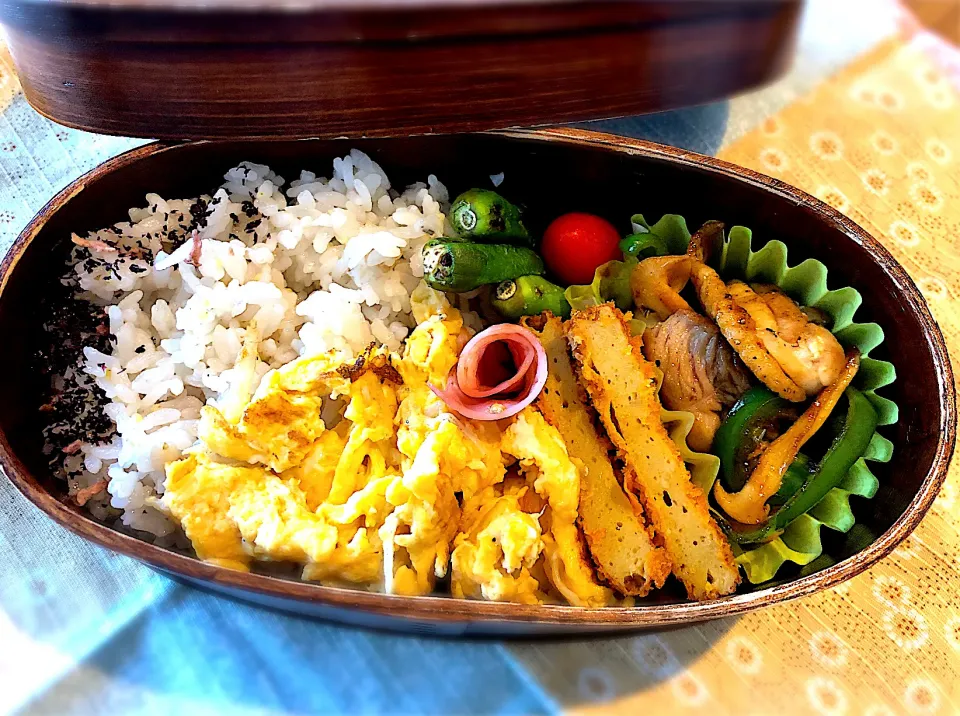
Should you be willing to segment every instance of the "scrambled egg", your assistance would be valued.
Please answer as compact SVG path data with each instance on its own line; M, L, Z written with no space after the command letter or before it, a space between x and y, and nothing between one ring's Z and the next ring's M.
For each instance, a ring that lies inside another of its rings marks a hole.
M242 467L216 462L204 453L195 453L169 465L167 469L167 488L163 500L170 512L178 519L200 558L216 564L246 571L252 558L302 561L325 560L336 546L337 532L307 509L303 493L295 480L286 480L260 467Z
M353 494L373 479L384 475L395 465L390 442L394 435L393 417L397 409L397 397L395 387L372 372L367 372L353 381L347 390L350 400L344 415L350 426L346 444L334 473L332 486L327 501L333 504L343 504Z
M510 421L471 421L451 413L429 386L443 386L470 334L459 313L442 295L423 284L411 296L416 323L400 355L373 348L353 363L334 353L302 358L266 375L239 405L234 394L220 409L210 404L202 410L198 445L182 459L168 464L163 506L179 521L201 560L244 571L256 560L282 560L303 564L303 579L330 582L349 582L397 594L426 595L451 570L454 595L533 603L564 597L572 603L595 606L612 602L612 592L598 585L584 557L582 538L576 525L580 477L557 432L531 407ZM333 397L347 401L340 421L328 428L320 417L323 405ZM518 461L523 475L507 476L507 466ZM240 359L255 349L254 337L245 343Z
M530 571L542 553L548 583L536 585L546 593L551 586L573 605L602 606L616 602L612 591L598 584L587 559L582 536L576 525L580 480L577 468L568 455L561 436L536 409L529 407L520 412L503 433L500 446L503 453L514 456L536 492L546 504L537 520L539 549L534 552L530 527L530 512L521 510L510 498L519 493L509 490L498 498L487 499L493 506L476 521L481 526L457 536L453 557L454 594L468 595L480 592L485 598L535 603L542 600L530 579Z
M520 503L530 490L529 486L505 483L501 485L489 487L464 504L463 511L462 532L457 536L452 558L452 594L458 598L469 597L532 604L538 604L545 598L534 572L544 547L538 511L525 511Z
M308 509L314 511L329 497L333 484L334 477L347 443L345 432L339 425L337 429L323 432L313 445L300 464L281 473L283 477L296 480L303 491ZM347 423L342 423L343 428L348 428Z
M470 336L464 329L461 313L451 306L443 294L428 287L425 283L421 283L411 295L411 307L418 327L406 338L403 356L399 369L405 385L428 387L423 383L428 382L443 388L446 384L447 376L456 364L460 350Z
M491 485L503 480L504 469L499 449L500 432L496 425L474 426L452 414L427 384L444 386L462 347L470 337L457 310L450 306L444 295L422 284L412 294L412 306L418 325L408 338L397 367L404 381L399 393L401 399L395 420L397 448L401 456L402 478L391 487L388 498L396 507L381 534L387 546L385 553L385 589L400 594L425 594L432 590L435 579L446 575L450 557L450 546L459 528L461 512L457 494L468 499L481 485Z
M263 464L280 473L303 462L325 429L320 414L323 398L336 390L346 390L349 384L337 369L343 362L335 353L297 360L265 376L235 425L216 408L209 405L202 408L198 435L209 450L222 456L246 462ZM249 350L246 340L243 351Z

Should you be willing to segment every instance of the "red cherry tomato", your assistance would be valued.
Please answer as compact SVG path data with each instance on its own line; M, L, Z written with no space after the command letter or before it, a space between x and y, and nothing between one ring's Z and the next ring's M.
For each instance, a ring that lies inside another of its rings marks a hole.
M612 224L599 216L586 213L568 213L557 218L549 225L544 234L541 246L541 252L548 268L565 285L592 284L596 268L611 260L623 258L619 247L620 235Z

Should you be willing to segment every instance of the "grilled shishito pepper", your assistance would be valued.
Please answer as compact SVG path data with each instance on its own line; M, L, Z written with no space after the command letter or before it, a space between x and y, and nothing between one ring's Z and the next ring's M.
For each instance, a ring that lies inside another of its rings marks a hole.
M486 284L495 284L522 276L541 275L546 271L542 259L531 249L503 244L479 244L454 240L442 239L428 241L422 251L424 279L432 288L443 291L463 292L470 291Z
M831 489L838 486L857 460L865 454L879 420L877 413L870 401L859 390L849 387L844 392L847 408L843 417L835 422L838 427L824 456L815 465L803 454L790 467L787 476L794 472L791 482L802 478L802 485L792 487L780 506L764 524L752 528L738 529L728 528L730 538L741 544L748 544L762 542L786 528L791 522L817 505ZM785 491L788 480L786 475L778 496ZM725 445L721 455L722 466L725 453L730 454ZM758 401L753 405L762 405L763 401ZM769 503L776 504L774 497Z
M504 317L511 320L516 320L523 316L538 315L546 310L559 317L566 319L570 317L571 307L564 295L564 289L540 276L524 276L505 281L497 285L492 302L493 307Z
M519 209L494 191L479 189L470 189L457 197L451 206L450 215L451 224L460 237L484 243L508 243L532 248L534 242L522 221Z

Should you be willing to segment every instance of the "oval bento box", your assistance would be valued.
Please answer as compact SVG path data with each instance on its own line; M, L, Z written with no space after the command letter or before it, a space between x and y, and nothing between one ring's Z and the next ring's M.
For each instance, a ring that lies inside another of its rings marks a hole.
M811 594L843 582L870 567L909 535L930 507L944 479L955 441L956 417L953 377L943 338L916 286L892 256L861 228L817 199L775 180L714 159L655 144L573 129L561 129L393 139L153 143L112 159L60 192L24 230L0 266L0 333L18 348L0 352L0 460L7 476L25 496L57 523L90 541L136 559L180 579L240 598L294 612L357 624L447 633L539 634L619 630L677 625L740 613ZM195 196L216 185L225 170L243 160L269 164L282 176L305 168L321 170L356 145L389 170L397 186L435 174L451 188L478 185L503 171L515 201L555 211L578 209L609 216L681 212L692 226L714 218L751 227L759 240L778 239L788 245L791 264L813 257L829 267L831 285L855 287L864 297L857 320L878 322L887 337L877 357L893 362L899 378L882 393L900 406L900 422L884 430L895 446L892 462L876 467L882 488L873 500L858 504L858 518L877 538L861 550L835 534L825 533L825 546L838 562L819 572L778 582L775 586L705 602L688 602L662 595L629 608L590 609L566 606L531 606L429 597L409 598L317 585L261 574L245 574L202 563L190 555L150 544L97 522L65 498L65 486L52 478L42 451L40 403L43 378L32 367L40 341L39 298L63 274L72 232L82 233L126 218L126 208L141 204L147 191L170 197Z

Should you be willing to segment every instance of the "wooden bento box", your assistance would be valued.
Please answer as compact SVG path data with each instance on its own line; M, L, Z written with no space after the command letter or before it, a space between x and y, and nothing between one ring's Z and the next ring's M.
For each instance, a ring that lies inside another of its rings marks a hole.
M800 190L722 161L656 144L574 129L519 130L502 128L637 114L709 101L769 81L785 69L792 50L801 3L786 1L664 2L388 0L358 4L337 0L279 3L212 0L201 12L190 4L156 0L70 0L58 3L8 0L0 9L27 98L38 111L70 127L163 139L113 158L59 192L25 229L0 265L0 330L16 349L0 352L0 464L16 488L57 523L93 542L192 583L253 602L354 624L446 633L552 634L664 627L741 613L824 590L863 572L905 539L925 515L945 477L956 438L954 378L941 334L915 284L884 248L851 220ZM261 573L241 573L199 561L189 552L161 547L100 523L66 497L66 485L51 475L41 433L44 380L33 364L43 340L40 301L62 277L72 235L116 223L150 191L165 196L196 196L218 183L225 170L243 160L267 164L282 174L325 165L356 146L388 169L397 185L435 173L452 187L478 186L497 174L508 175L513 199L531 207L575 207L607 216L643 207L684 214L692 227L716 217L786 243L792 265L811 257L827 265L831 285L854 287L864 298L857 320L879 323L886 337L876 356L893 364L898 378L883 394L899 406L899 422L884 429L894 446L893 460L875 469L882 488L857 517L876 538L866 546L825 530L825 547L837 563L811 574L793 574L769 586L705 602L686 602L679 593L665 592L624 609L518 605L432 596L410 598L306 583Z

